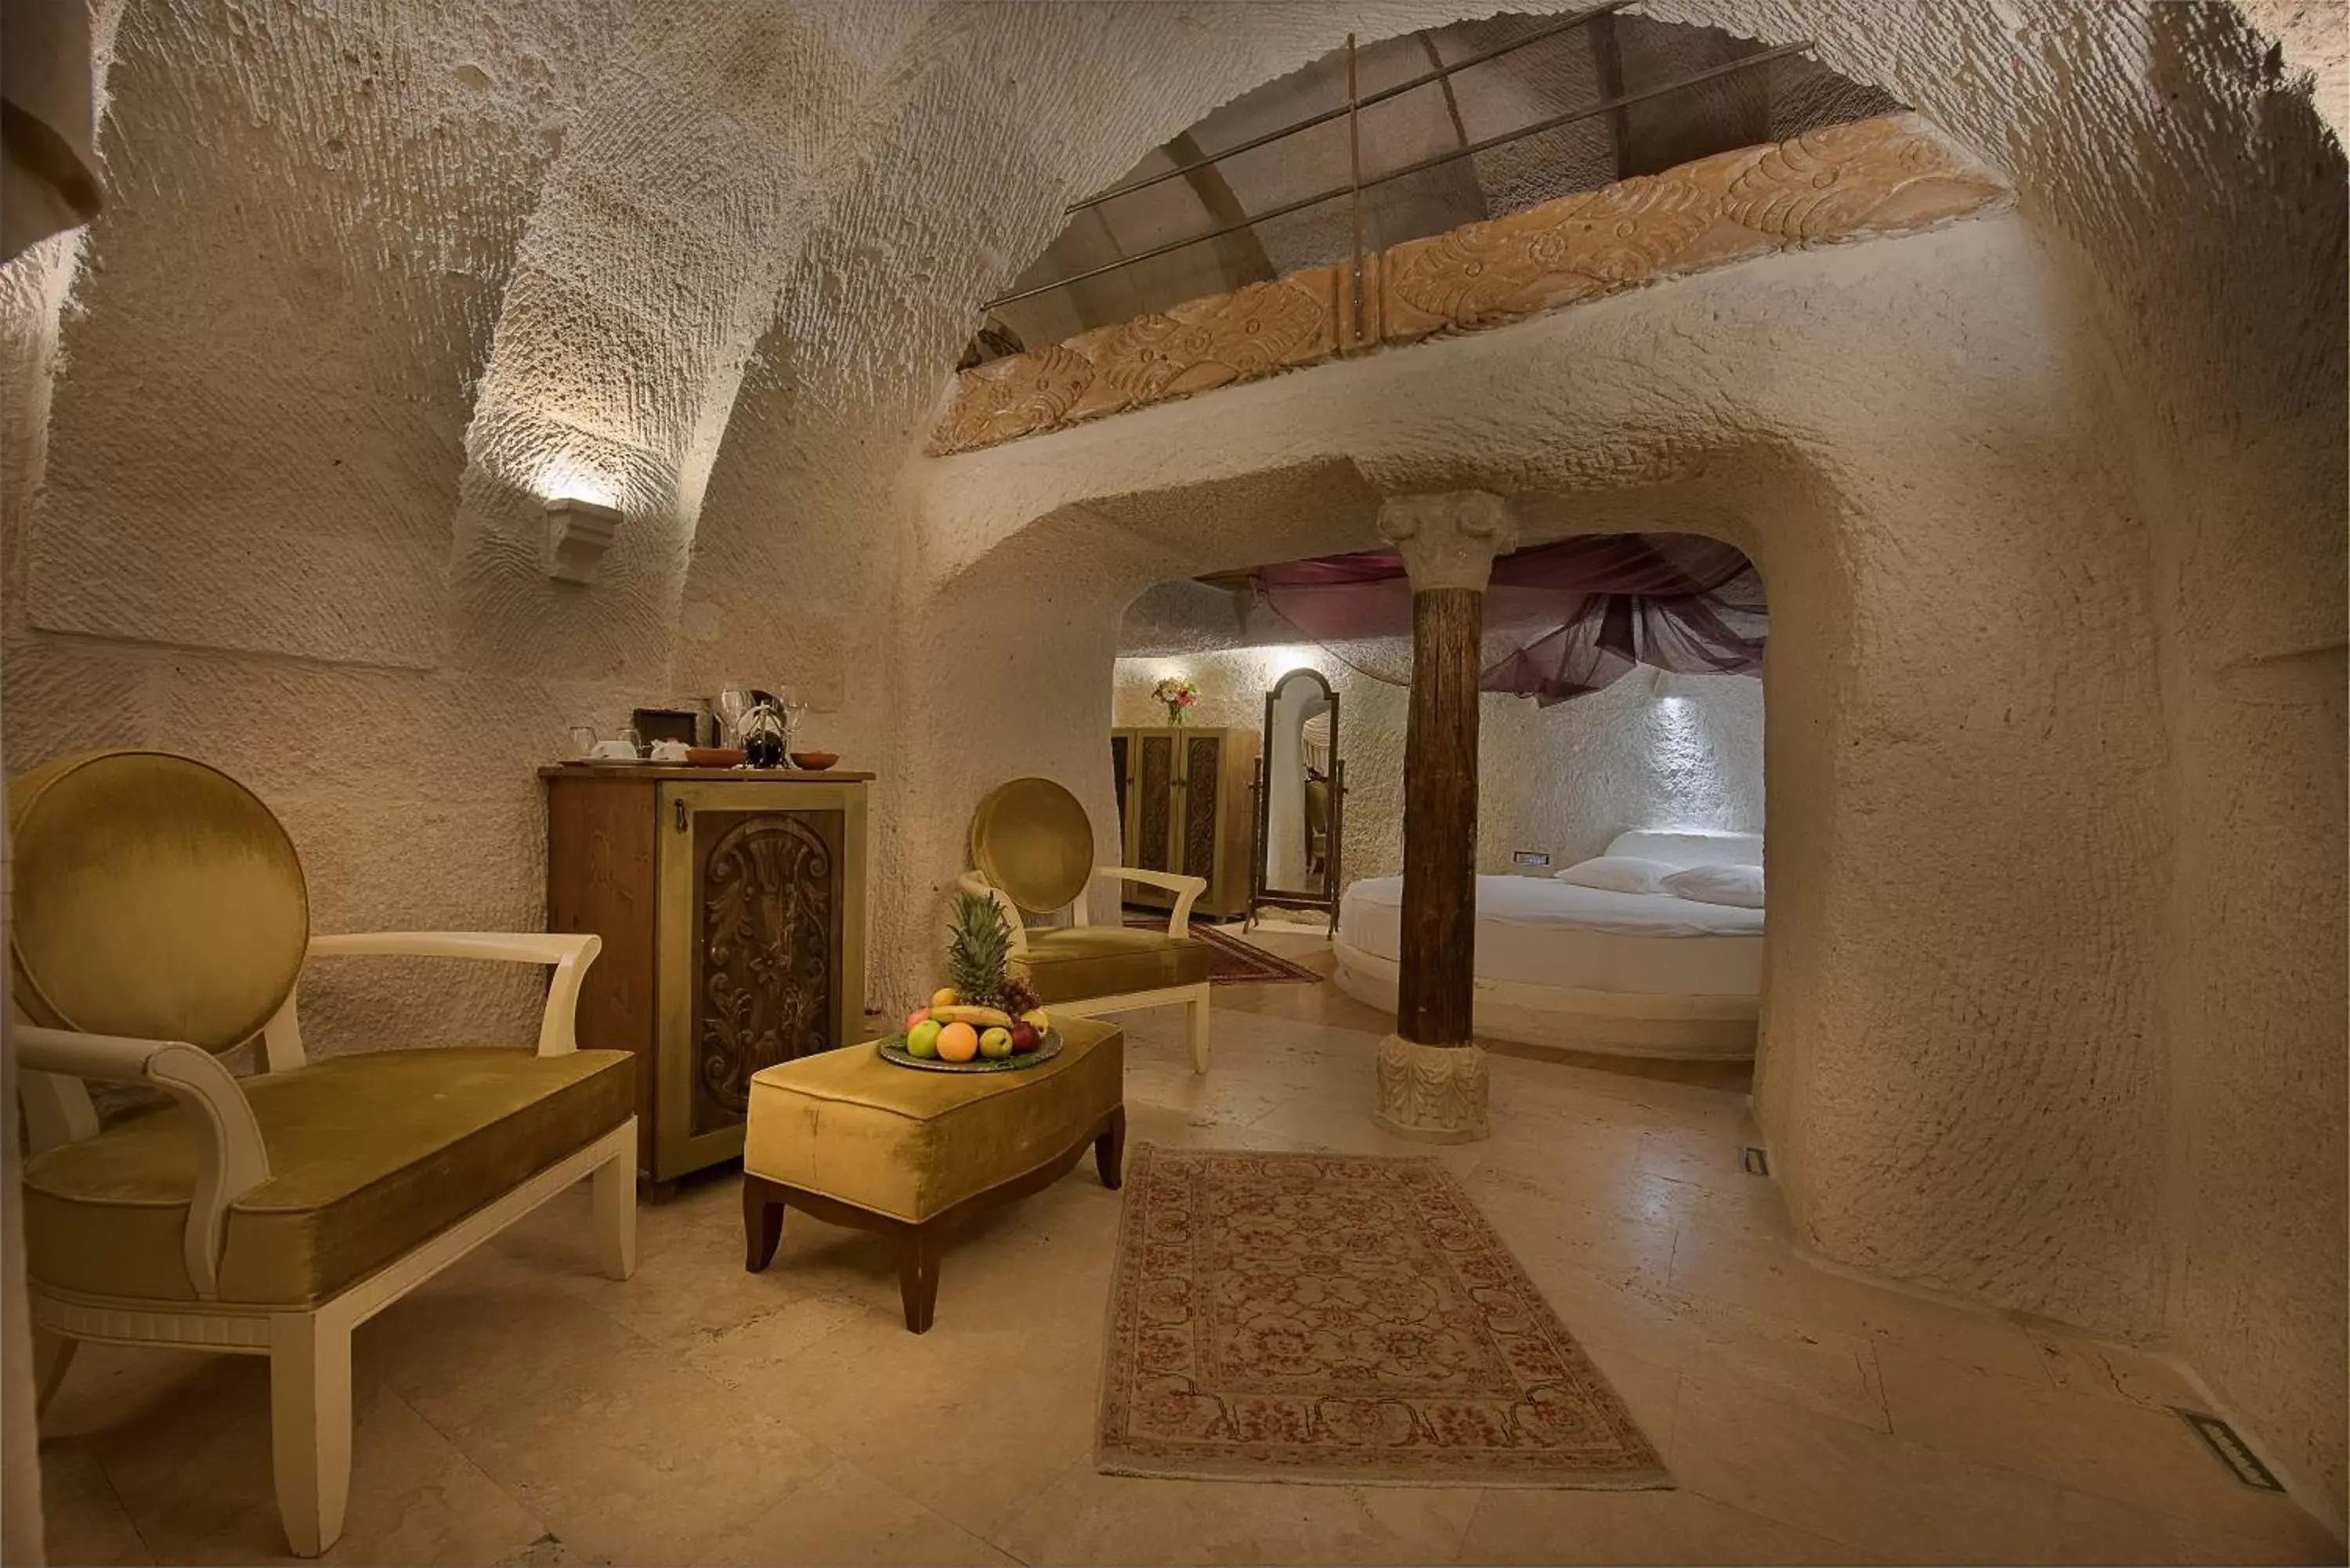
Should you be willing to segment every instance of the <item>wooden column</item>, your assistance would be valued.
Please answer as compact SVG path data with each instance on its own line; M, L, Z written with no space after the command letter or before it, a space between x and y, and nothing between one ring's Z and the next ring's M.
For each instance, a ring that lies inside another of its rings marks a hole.
M1479 686L1483 597L1493 556L1514 544L1514 523L1499 495L1470 491L1393 497L1382 508L1380 530L1400 551L1413 587L1414 656L1405 764L1405 856L1396 1032L1381 1041L1378 1056L1378 1124L1400 1135L1432 1141L1465 1141L1487 1136L1488 1076L1482 1052L1472 1044Z
M1474 923L1474 854L1477 814L1480 649L1483 593L1471 587L1453 587L1419 590L1413 596L1413 661L1405 757L1404 864L1397 1032L1403 1039L1429 1045L1462 1045L1471 1041Z

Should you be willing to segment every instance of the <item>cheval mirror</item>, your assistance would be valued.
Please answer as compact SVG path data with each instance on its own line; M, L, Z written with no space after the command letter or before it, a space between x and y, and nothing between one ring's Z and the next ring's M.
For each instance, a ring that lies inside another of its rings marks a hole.
M1300 668L1283 676L1266 694L1263 736L1258 766L1249 924L1255 924L1260 908L1326 911L1335 933L1340 890L1344 774L1337 751L1339 696L1317 670Z

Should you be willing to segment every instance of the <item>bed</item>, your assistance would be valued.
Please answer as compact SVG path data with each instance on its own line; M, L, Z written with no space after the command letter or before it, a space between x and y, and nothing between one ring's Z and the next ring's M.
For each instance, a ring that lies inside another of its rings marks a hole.
M1654 893L1583 887L1552 877L1487 876L1477 877L1474 1020L1480 1035L1613 1054L1731 1061L1752 1056L1762 984L1764 910ZM1400 940L1401 878L1388 877L1356 881L1343 894L1336 939L1336 983L1349 994L1387 1011L1394 1009ZM1762 836L1642 830L1618 835L1606 854L1657 861L1673 867L1762 865Z

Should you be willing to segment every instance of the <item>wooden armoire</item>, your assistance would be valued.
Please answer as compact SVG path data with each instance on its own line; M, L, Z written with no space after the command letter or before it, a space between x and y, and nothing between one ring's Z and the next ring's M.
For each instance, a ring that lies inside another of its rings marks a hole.
M680 1175L741 1155L750 1076L773 1064L855 1043L865 1036L866 773L733 770L617 763L545 767L548 809L548 929L599 934L604 945L583 983L576 1033L582 1047L633 1050L639 1054L639 1170L656 1198L665 1196Z
M1248 909L1253 818L1251 795L1262 737L1254 730L1186 726L1118 728L1111 735L1112 769L1120 804L1123 866L1203 877L1210 887L1193 907L1193 913L1228 919L1243 917ZM1174 894L1130 883L1124 893L1129 902L1151 908L1172 908Z

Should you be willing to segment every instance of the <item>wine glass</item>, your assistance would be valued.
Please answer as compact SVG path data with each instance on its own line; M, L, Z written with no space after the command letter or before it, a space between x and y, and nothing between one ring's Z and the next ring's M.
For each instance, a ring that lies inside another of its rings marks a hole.
M784 716L786 753L796 747L796 741L808 704L805 698L795 691L787 689L778 696L778 703Z
M720 744L739 747L743 742L743 725L755 701L754 692L745 685L723 690L715 700L714 707L721 724Z

